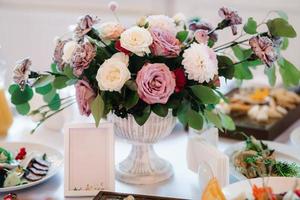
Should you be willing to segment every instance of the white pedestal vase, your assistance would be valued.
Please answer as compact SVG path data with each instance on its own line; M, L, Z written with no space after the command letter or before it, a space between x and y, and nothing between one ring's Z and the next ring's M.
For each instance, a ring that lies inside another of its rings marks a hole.
M115 132L117 136L126 140L132 145L131 151L127 158L121 162L116 167L116 175L117 179L123 182L133 184L151 184L163 181L169 178L173 175L173 169L171 164L167 161L159 157L154 150L153 145L161 139L169 135L175 126L176 119L170 111L166 117L160 117L153 113L149 117L149 118L143 126L139 126L135 121L133 116L129 114L127 118L120 118L113 114L108 115L108 120L114 123L115 128Z

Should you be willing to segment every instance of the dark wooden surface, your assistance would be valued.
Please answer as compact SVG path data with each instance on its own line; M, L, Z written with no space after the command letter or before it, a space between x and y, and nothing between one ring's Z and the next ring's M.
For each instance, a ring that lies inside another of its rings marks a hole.
M230 138L241 140L245 139L243 138L242 134L235 134L238 132L243 132L247 135L253 135L255 138L263 140L274 140L296 121L300 118L300 103L295 109L289 110L287 114L283 117L279 119L274 119L265 124L257 122L252 119L250 119L247 115L243 116L231 116L235 122L236 126L236 130L234 131L223 132L219 131L220 135L220 136ZM227 96L231 96L233 93L237 91L237 89L235 89L227 94Z
M120 193L110 192L102 191L98 193L98 195L93 199L96 200L122 200L130 195L132 195L133 196L135 200L184 200L186 199L176 198L162 197L156 196L152 196L137 194L130 194Z

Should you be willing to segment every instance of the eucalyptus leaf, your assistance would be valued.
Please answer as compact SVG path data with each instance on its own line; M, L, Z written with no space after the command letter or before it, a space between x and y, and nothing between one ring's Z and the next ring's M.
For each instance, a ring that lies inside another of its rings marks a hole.
M241 64L237 64L233 67L235 68L234 75L235 78L243 80L246 79L244 80L249 80L253 78L253 76L249 68L246 64L247 63L239 63Z
M142 126L148 119L151 113L151 108L148 104L148 106L146 106L141 115L139 114L133 114L134 118L138 125Z
M289 45L289 41L288 38L284 37L283 40L282 44L281 45L281 50L286 50L287 49Z
M232 119L232 118L225 114L221 113L219 113L219 114L221 121L222 125L225 129L230 130L232 131L236 129L234 122Z
M31 100L33 96L33 92L31 87L27 85L26 85L23 91L18 87L19 88L14 88L14 89L11 95L11 102L16 105L18 105L26 103L30 100Z
M28 102L27 102L23 104L16 105L16 109L19 114L23 115L27 115L28 114L30 110L30 106Z
M166 105L162 104L154 104L153 106L152 104L152 108L151 106L153 112L159 116L162 117L166 117L168 113L168 107Z
M48 104L48 106L51 110L55 111L60 109L61 103L60 96L57 94L55 94L55 95L52 99Z
M137 91L137 86L136 82L132 80L127 80L129 81L126 81L125 85L131 90L136 91Z
M232 61L229 57L225 56L217 56L218 62L218 72L219 76L222 76L228 79L232 79L234 75L234 66Z
M42 87L39 87L35 89L36 93L43 95L45 95L50 92L51 92L52 88L52 86L53 85L49 84Z
M9 86L8 91L12 96L13 92L19 88L19 85L15 84L13 84Z
M296 31L294 29L285 19L281 18L274 18L276 19L269 20L267 23L268 28L271 34L271 35L276 36L292 38L295 38L297 35Z
M57 68L57 64L56 63L52 63L50 67L51 67L51 71L54 73L60 74L58 73L60 73Z
M64 76L57 76L53 82L53 87L57 89L61 89L67 87L66 81L67 82L69 80L68 77Z
M101 119L103 115L105 104L104 106L104 102L101 96L101 95L98 94L97 96L91 104L91 110L93 117L95 121L96 127L98 127Z
M264 73L267 75L269 83L271 86L274 86L276 82L276 72L274 64L273 66L269 67L265 67Z
M67 87L68 86L75 85L78 81L78 79L71 79L67 81L66 82Z
M192 128L193 128L197 130L201 130L203 126L203 118L201 114L197 112L192 109L189 109L187 112L186 116L188 121L188 125Z
M210 88L206 86L200 85L195 85L190 87L191 88L193 93L196 97L200 99L203 104L215 104L219 103L220 99L218 95Z
M188 31L179 31L176 36L176 37L180 42L184 42L187 38L189 33Z
M207 120L212 123L219 129L221 130L222 128L222 123L220 117L216 114L211 111L206 109L205 111L204 109L204 115Z
M188 119L186 115L190 105L189 102L183 101L178 108L177 113L177 117L179 121L184 125L182 126L186 126L188 121L187 121Z
M285 12L281 10L276 10L278 11L275 11L280 17L287 21L288 21L288 16L286 12L285 14Z
M251 16L247 21L243 28L246 33L251 34L256 34L257 32L257 23Z
M279 60L278 63L280 67L279 66L279 71L281 75L283 82L286 87L293 86L297 86L299 85L300 77L300 73L299 69L298 69L291 63L287 60L283 58Z
M75 79L78 78L74 75L73 71L73 67L72 69L70 65L68 65L64 67L64 74L70 79Z
M57 93L56 94L56 90L53 86L52 89L47 93L43 96L43 100L48 103L50 103Z
M138 103L139 99L139 97L136 91L128 90L126 91L126 95L125 99L126 98L124 102L124 105L126 109L129 109L133 107Z
M53 75L44 75L40 76L33 84L32 87L38 88L41 87L48 85L48 84L53 82L55 78L55 76Z

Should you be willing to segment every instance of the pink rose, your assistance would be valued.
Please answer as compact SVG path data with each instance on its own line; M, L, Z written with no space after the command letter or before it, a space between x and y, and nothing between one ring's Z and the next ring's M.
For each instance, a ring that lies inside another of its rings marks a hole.
M91 112L90 103L94 100L96 95L92 88L90 87L89 83L83 80L79 80L76 84L75 86L76 90L76 98L79 110L81 115L89 116Z
M198 29L200 30L196 30L194 34L195 39L199 44L203 43L201 44L207 44L209 39L208 32L208 30Z
M150 45L150 49L153 55L157 56L174 57L178 56L181 50L179 41L171 32L164 30L156 28L152 28L154 29L151 29L151 33L153 40L153 42L151 46Z
M145 64L142 68L138 73L137 76L136 81L138 88L138 94L140 98L144 101L149 104L161 103L163 104L167 103L169 97L174 91L176 84L175 78L174 75L165 64L161 63L155 63L153 64Z

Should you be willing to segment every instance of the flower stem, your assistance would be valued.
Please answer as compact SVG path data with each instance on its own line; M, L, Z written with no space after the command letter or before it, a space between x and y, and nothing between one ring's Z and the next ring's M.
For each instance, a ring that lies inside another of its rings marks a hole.
M216 52L221 50L235 46L235 45L243 43L248 41L250 39L246 39L244 40L236 42L234 41L227 43L229 44L222 45L218 47L214 48L214 49Z

